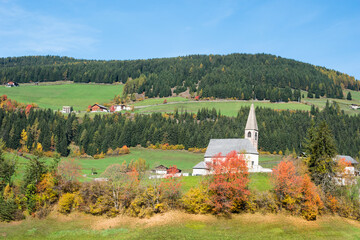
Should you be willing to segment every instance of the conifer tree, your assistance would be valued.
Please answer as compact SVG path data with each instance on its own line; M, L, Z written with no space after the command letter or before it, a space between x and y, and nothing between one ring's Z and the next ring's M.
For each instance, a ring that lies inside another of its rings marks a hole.
M333 178L335 175L335 163L333 159L336 153L336 148L334 143L334 139L331 131L325 121L322 121L316 128L313 123L313 125L308 131L308 135L305 146L308 156L305 160L309 169L312 179L316 185L321 185L324 191L331 191L333 187Z

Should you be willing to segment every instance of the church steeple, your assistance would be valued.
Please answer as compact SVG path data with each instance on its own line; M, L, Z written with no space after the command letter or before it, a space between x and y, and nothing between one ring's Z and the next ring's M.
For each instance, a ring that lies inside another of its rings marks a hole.
M252 143L256 150L257 148L258 150L258 127L255 112L254 104L252 104L250 108L250 109L246 125L245 130L245 139L249 139Z

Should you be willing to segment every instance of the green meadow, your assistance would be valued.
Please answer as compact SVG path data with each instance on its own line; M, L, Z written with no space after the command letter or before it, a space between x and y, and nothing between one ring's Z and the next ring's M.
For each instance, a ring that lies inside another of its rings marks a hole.
M248 213L233 215L231 219L223 218L219 218L209 215L199 215L189 214L179 211L173 211L156 215L149 219L141 219L122 216L111 218L75 213L65 216L54 211L44 219L40 219L29 217L25 220L20 222L4 223L0 223L0 238L5 239L59 239L76 240L85 239L89 240L94 239L171 239L272 239L335 239L359 239L360 233L360 226L359 222L338 217L326 216L321 216L315 221L307 221L301 218L283 214L252 214Z
M113 164L122 164L125 160L128 164L131 161L135 161L140 158L145 159L150 169L152 169L161 164L168 167L175 165L184 172L192 173L192 167L201 161L203 161L203 154L199 153L193 153L183 150L179 151L173 150L158 150L142 148L130 148L130 154L111 157L106 157L102 159L82 158L75 158L75 160L82 168L82 174L87 176L79 180L84 181L91 181L92 179L101 177L107 167ZM263 191L271 189L269 178L269 174L261 173L250 173L250 183L249 185L250 189L256 189L260 191ZM8 159L13 159L17 161L17 165L15 177L15 181L20 181L25 171L26 165L29 161L29 160L11 153L7 153L3 155ZM260 165L267 168L273 168L281 160L281 156L277 155L261 155L259 159ZM182 177L182 187L184 191L186 191L193 187L197 186L205 178L201 176ZM52 161L50 158L43 157L43 160L46 164L50 165ZM91 169L94 168L98 174L94 175L91 175Z
M63 106L73 106L74 110L80 110L85 111L89 105L96 103L100 104L109 102L117 95L121 94L123 89L123 85L88 84L72 84L50 85L25 85L18 87L9 88L1 86L0 89L0 95L6 94L9 98L22 103L34 103L38 104L40 108L49 108L53 110L61 110Z
M237 116L238 111L242 107L249 107L253 102L256 108L257 107L269 108L279 110L298 110L309 111L311 108L311 106L300 103L295 102L283 103L272 103L265 101L239 101L231 100L227 101L204 101L196 102L192 101L180 103L168 104L161 104L154 106L149 106L145 107L145 103L142 108L135 109L137 113L150 113L155 112L168 113L172 113L176 109L180 112L191 112L196 113L199 109L204 108L214 108L222 114L228 116Z

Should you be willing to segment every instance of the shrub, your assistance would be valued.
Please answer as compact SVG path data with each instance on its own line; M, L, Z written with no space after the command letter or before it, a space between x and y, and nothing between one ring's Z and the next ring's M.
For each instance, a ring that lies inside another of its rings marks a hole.
M66 214L70 213L74 205L75 194L71 193L66 193L60 197L58 205L59 207L58 211L61 213Z
M94 215L101 215L108 212L112 207L110 207L114 205L114 204L111 200L109 196L107 195L103 195L105 196L99 196L95 204L90 205L90 209L89 213L90 213Z
M203 186L201 186L196 188L192 188L182 197L181 201L184 208L187 212L197 214L204 214L209 213L212 211L212 207L209 205L210 201L210 196L208 190Z
M143 190L141 194L138 194L135 198L131 203L127 211L130 216L139 217L141 218L146 217L151 217L153 214L158 213L165 212L167 208L166 203L165 205L162 201L161 191L160 188L156 187L150 187L150 186Z
M248 210L253 213L259 211L263 213L277 213L279 210L279 205L276 196L273 192L267 192L269 191L264 192L260 192L255 190L251 194L248 201L247 202L247 210Z

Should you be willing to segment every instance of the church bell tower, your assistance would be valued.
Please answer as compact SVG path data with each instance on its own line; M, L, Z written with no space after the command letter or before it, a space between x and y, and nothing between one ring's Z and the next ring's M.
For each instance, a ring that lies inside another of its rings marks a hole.
M253 145L256 150L258 149L258 136L259 138L258 131L258 127L255 112L254 104L252 104L250 108L250 109L246 125L245 130L245 139L249 139Z

